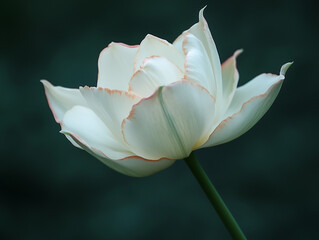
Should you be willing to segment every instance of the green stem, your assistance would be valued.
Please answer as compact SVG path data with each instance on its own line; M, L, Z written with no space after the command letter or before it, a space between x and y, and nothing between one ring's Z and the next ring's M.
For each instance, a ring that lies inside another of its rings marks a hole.
M236 221L221 198L217 191L211 182L201 166L195 156L193 151L188 158L185 158L185 161L195 177L201 186L205 193L208 198L230 234L234 240L247 240L245 236L238 225Z

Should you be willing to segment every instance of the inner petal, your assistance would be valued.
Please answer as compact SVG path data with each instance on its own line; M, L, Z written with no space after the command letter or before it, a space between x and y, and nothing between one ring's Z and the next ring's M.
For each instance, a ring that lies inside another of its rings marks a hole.
M133 74L133 69L134 59L139 46L131 46L120 43L112 43L101 52L98 62L98 66L99 70L97 86L105 88L123 90L128 90L128 83L130 79Z
M118 141L125 145L122 135L121 130L121 124L124 118L126 118L129 114L133 105L137 103L141 98L137 96L124 91L104 89L100 88L93 88L85 87L80 89L81 93L87 102L88 106L96 113L110 131L114 138Z
M242 53L242 49L236 51L233 55L222 64L222 69L223 89L224 109L226 110L231 102L232 99L236 90L239 78L239 75L236 64L236 59L238 55Z
M204 87L216 98L217 93L216 80L214 76L212 67L209 58L205 49L201 41L192 34L187 33L183 42L183 50L186 57L185 62L185 78L189 80L197 83Z
M184 66L184 58L183 54L178 51L174 46L165 40L156 37L149 34L142 41L138 50L135 57L134 68L134 72L138 70L143 63L145 58L152 56L161 56L165 57L169 60L175 64L181 69L183 70Z
M173 82L180 81L183 77L183 71L165 57L153 56L145 59L143 65L133 76L130 82L130 86L129 90L132 91L140 96L146 97L154 93L158 87L167 85Z

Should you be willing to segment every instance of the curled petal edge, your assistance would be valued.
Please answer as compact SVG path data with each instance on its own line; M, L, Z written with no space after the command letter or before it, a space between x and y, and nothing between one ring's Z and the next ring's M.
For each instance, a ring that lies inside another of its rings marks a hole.
M54 110L51 102L49 98L49 93L47 88L55 87L48 81L43 79L44 80L40 80L40 82L44 85L45 95L50 109L56 122L59 123L61 123L62 120L58 118L58 117Z
M75 105L79 105L86 106L86 101L83 99L79 89L71 88L67 88L59 86L55 86L50 83L49 81L45 80L40 80L44 87L45 93L46 98L50 109L53 115L55 120L57 123L61 123L64 114L71 108Z
M227 91L225 94L225 90L226 91L228 90L224 88L227 87L223 84L223 93L225 104L225 109L227 109L232 99L236 89L238 83L239 77L239 72L237 68L237 58L243 51L243 49L237 49L232 56L228 58L225 62L223 62L221 66L222 70L222 76L224 77L225 72L223 71L227 71L227 67L231 67L234 72L231 80L233 80L233 83L232 81L228 94ZM225 79L223 77L223 82L224 84Z

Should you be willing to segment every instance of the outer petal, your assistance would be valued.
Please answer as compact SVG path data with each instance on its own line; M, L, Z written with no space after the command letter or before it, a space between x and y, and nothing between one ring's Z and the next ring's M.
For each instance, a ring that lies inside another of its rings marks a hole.
M166 58L170 61L177 65L179 68L183 70L184 66L184 58L183 54L178 51L173 45L169 43L165 40L158 38L152 35L148 34L141 43L135 58L134 68L134 72L138 70L143 63L144 59L148 57L155 56L161 56Z
M122 143L125 144L122 136L121 125L123 119L127 117L131 110L133 105L137 103L141 98L133 94L126 92L117 90L113 90L98 88L81 87L80 90L83 96L86 100L88 105L97 115L104 123L109 130L113 138Z
M214 100L206 90L197 84L186 81L179 81L164 87L160 87L151 97L144 99L134 106L128 118L123 121L123 134L132 151L136 154L145 158L152 159L159 159L163 157L171 159L178 159L183 158L189 155L191 151L202 145L207 139L212 126L215 111L214 106Z
M218 90L217 98L221 97L222 93L221 88L222 90L222 81L221 66L219 56L213 39L211 34L207 23L203 15L203 12L205 8L204 8L200 10L199 15L199 22L195 24L188 30L187 30L173 42L174 46L181 51L181 47L185 37L186 33L190 33L192 34L200 40L205 48L211 64L213 70L214 78L215 82L216 80L217 92ZM215 100L218 101L217 99Z
M106 155L113 159L118 159L133 155L129 150L128 150L119 142L112 136L112 134L101 119L94 113L94 111L88 108L80 106L75 106L66 113L61 124L62 128L62 132L70 134L79 138L89 146L95 149L97 149L105 155Z
M286 71L292 63L287 63L281 67L280 75L266 74L262 74L258 76L245 85L237 89L237 90L224 120L220 122L210 136L209 140L202 147L208 147L228 142L238 137L247 131L265 114L272 104L278 94L282 84L284 77Z
M87 106L85 99L82 96L79 90L80 89L74 89L66 88L58 86L54 86L49 82L45 80L41 80L41 81L44 86L47 99L50 108L54 116L56 122L60 123L62 120L65 113L74 106L77 105Z
M231 57L225 61L222 65L222 69L223 87L224 107L226 109L227 109L234 95L235 91L236 90L239 78L239 75L236 64L236 59L238 55L242 53L243 49L240 49L235 52L232 57Z
M62 126L62 133L64 134L82 148L107 165L117 171L130 176L140 177L149 175L168 167L175 162L172 160L162 159L157 161L153 161L141 158L137 156L132 156L132 153L124 149L117 141L113 139L108 129L95 113L91 110L87 108L79 106L75 106L69 111L65 115Z
M208 56L204 47L200 40L193 35L189 33L187 33L183 42L183 50L186 57L185 62L185 79L195 82L206 88L215 98L217 94L216 83L214 79L214 75L210 63Z
M161 86L167 85L173 82L178 81L183 77L183 73L181 69L180 69L173 63L164 57L152 56L153 57L146 58L143 65L133 76L130 82L130 86L129 90L141 96L146 97L154 93L157 88Z
M134 177L143 177L151 175L157 172L165 169L172 165L176 160L165 159L155 160L150 160L142 158L137 156L133 156L121 159L115 160L110 159L102 153L88 146L80 139L72 135L69 136L86 151L98 159L109 167L123 174Z
M124 90L128 91L128 84L130 79L133 74L134 59L139 46L131 46L119 43L112 43L101 52L98 62L99 73L98 78L97 86L99 87L113 89Z

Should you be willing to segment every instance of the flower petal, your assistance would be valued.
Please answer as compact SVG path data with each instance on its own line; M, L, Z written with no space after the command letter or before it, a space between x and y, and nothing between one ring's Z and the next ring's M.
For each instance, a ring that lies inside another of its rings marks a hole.
M184 70L184 56L171 44L165 40L156 37L152 35L148 34L143 40L141 43L136 55L135 59L134 68L134 72L138 70L143 64L145 58L153 56L161 56L166 58L170 61L177 65L180 69Z
M126 158L115 160L110 159L102 153L88 146L79 139L72 135L69 135L76 143L93 156L98 159L109 167L123 174L134 177L143 177L148 176L165 169L172 165L176 160L163 159L157 160L149 160L136 156L131 156Z
M202 147L209 147L228 142L240 136L246 132L257 123L260 118L265 114L272 104L278 94L285 76L284 75L287 70L292 63L287 63L281 67L280 75L268 74L261 74L243 86L237 89L229 109L226 113L224 120L220 122L210 136L209 139Z
M239 54L241 54L243 50L241 49L236 51L235 52L229 59L227 59L222 65L222 69L223 89L224 105L224 109L227 109L234 95L235 91L236 90L239 78L239 75L236 64L236 58L237 58Z
M133 94L126 92L117 90L113 90L98 88L81 87L80 90L88 105L97 115L104 123L111 133L114 138L121 143L125 144L122 134L121 128L121 124L124 118L128 116L131 110L133 105L137 103L141 98Z
M211 34L207 23L203 15L204 8L200 10L199 15L199 22L195 24L189 29L183 32L182 35L177 38L173 43L175 47L181 51L182 44L187 33L191 33L192 34L201 41L205 49L210 60L211 65L213 72L214 78L210 81L216 81L215 83L217 90L217 95L216 102L218 102L217 98L221 98L222 94L222 79L221 66L219 56L213 39Z
M86 107L78 106L74 106L71 110L67 111L64 117L61 125L62 127L62 133L67 133L76 136L92 148L97 149L106 155L113 159L118 159L133 155L132 153L126 149L121 143L114 139L111 132L106 126L102 120L94 113L94 111Z
M74 89L66 88L58 86L54 86L49 82L45 80L41 80L41 82L44 86L47 99L50 108L54 116L56 122L60 123L61 122L66 111L67 111L73 107L73 106L78 105L87 106L85 99L82 96L79 90L80 89Z
M200 40L193 35L189 33L187 33L183 42L183 50L186 57L185 62L185 79L195 82L199 84L208 90L212 96L216 98L217 92L214 76L211 65L210 66L210 61L203 45Z
M151 96L140 101L138 104L134 105L129 117L124 120L122 124L123 134L125 139L133 152L138 155L148 159L158 159L162 158L177 159L183 158L189 155L191 151L205 143L211 130L215 111L215 105L214 100L207 90L194 83L183 80L160 88Z
M98 66L99 70L97 86L99 87L113 89L124 90L128 91L128 84L130 79L133 74L134 59L139 46L131 46L120 43L112 43L101 52L98 62Z
M146 58L142 67L136 72L134 74L130 82L130 86L129 90L143 97L146 97L154 93L157 88L161 86L167 85L173 82L178 81L183 78L183 73L181 69L180 69L173 63L164 57L152 56L153 57Z
M82 106L75 106L64 115L61 132L66 135L67 138L88 152L92 155L100 160L108 166L117 171L130 176L140 177L150 175L167 167L174 163L172 160L162 159L158 161L153 161L141 158L142 157L135 156L129 151L123 148L123 145L114 140L108 128L104 124L102 120L90 109Z

